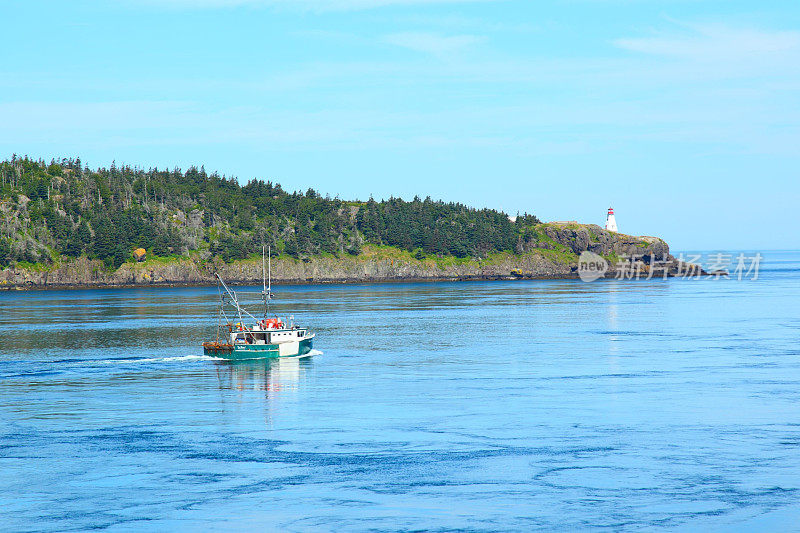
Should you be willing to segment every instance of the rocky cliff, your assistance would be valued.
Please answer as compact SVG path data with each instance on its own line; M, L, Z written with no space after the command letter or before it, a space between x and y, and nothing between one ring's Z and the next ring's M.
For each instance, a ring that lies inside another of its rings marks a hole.
M366 282L417 280L532 278L561 278L578 277L579 254L588 251L603 257L611 265L606 276L613 276L621 269L634 267L645 274L658 265L673 275L685 272L682 265L670 255L667 243L657 237L637 237L605 231L598 226L569 223L539 224L514 253L496 253L480 259L414 255L391 247L365 246L359 255L315 256L302 260L286 257L275 258L272 263L273 281L279 283ZM233 283L259 283L262 276L260 257L224 263L218 258L198 253L176 258L158 258L140 262L128 261L114 271L106 269L102 262L85 258L59 262L47 267L37 266L15 266L0 271L0 288L49 288L83 286L127 286L214 283L214 272Z

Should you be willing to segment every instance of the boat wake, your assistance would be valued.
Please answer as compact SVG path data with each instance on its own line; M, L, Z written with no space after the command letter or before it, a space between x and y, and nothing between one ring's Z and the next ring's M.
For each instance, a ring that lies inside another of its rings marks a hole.
M145 357L137 358L121 358L90 361L83 361L86 363L96 365L129 364L150 363L164 363L183 362L206 361L228 361L228 359L203 355L188 355L184 356L158 357L147 358ZM325 352L313 348L311 351L301 356L275 358L275 360L286 359L300 359L308 357L321 355Z
M206 361L229 361L228 359L204 355L187 355L183 356L147 357L113 358L114 359L94 360L82 361L82 363L93 365L135 364L148 363L166 363L183 362ZM311 351L301 356L275 358L275 360L286 359L300 359L308 357L321 355L325 352L313 348Z
M318 356L324 354L321 350L314 349L302 355L290 356L286 356L275 358L273 359L277 361L284 360L296 360L308 358L314 356Z
M220 361L225 359L204 355L188 355L186 356L164 357L160 358L156 358L142 359L141 362L173 362L196 361Z
M159 357L147 358L127 358L111 359L95 361L86 361L91 364L125 364L148 363L190 362L195 361L220 361L224 359L203 355L187 355L185 356Z

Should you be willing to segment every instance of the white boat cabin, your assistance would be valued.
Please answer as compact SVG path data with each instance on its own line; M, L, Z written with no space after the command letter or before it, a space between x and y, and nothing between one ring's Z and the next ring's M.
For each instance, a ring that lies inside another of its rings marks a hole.
M237 328L231 332L231 344L237 345L256 345L277 344L294 342L298 342L308 337L308 329L296 326L286 327L283 323L276 319L268 319L260 322L249 328L244 327L240 324L237 324Z

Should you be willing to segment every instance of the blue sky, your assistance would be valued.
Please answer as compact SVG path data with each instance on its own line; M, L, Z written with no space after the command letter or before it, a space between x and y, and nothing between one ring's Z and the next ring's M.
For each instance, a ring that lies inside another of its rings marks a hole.
M92 166L123 162L148 168L199 165L242 179L270 178L290 189L314 189L344 198L429 196L515 212L529 211L545 219L603 223L606 209L614 205L621 232L665 237L675 249L800 248L798 205L800 198L800 5L796 1L678 0L494 0L132 0L53 2L30 0L3 4L4 22L0 37L0 157L26 153L32 157L79 156Z

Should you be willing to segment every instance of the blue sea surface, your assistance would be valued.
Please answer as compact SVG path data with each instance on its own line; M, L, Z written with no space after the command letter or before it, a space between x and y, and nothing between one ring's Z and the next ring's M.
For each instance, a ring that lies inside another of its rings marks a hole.
M233 364L203 356L200 342L216 337L216 287L0 292L0 531L138 530L171 531L441 530L502 531L605 529L614 531L662 529L687 531L786 530L800 524L800 252L767 252L757 280L709 279L469 282L276 287L275 310L315 329L318 355L307 358Z

